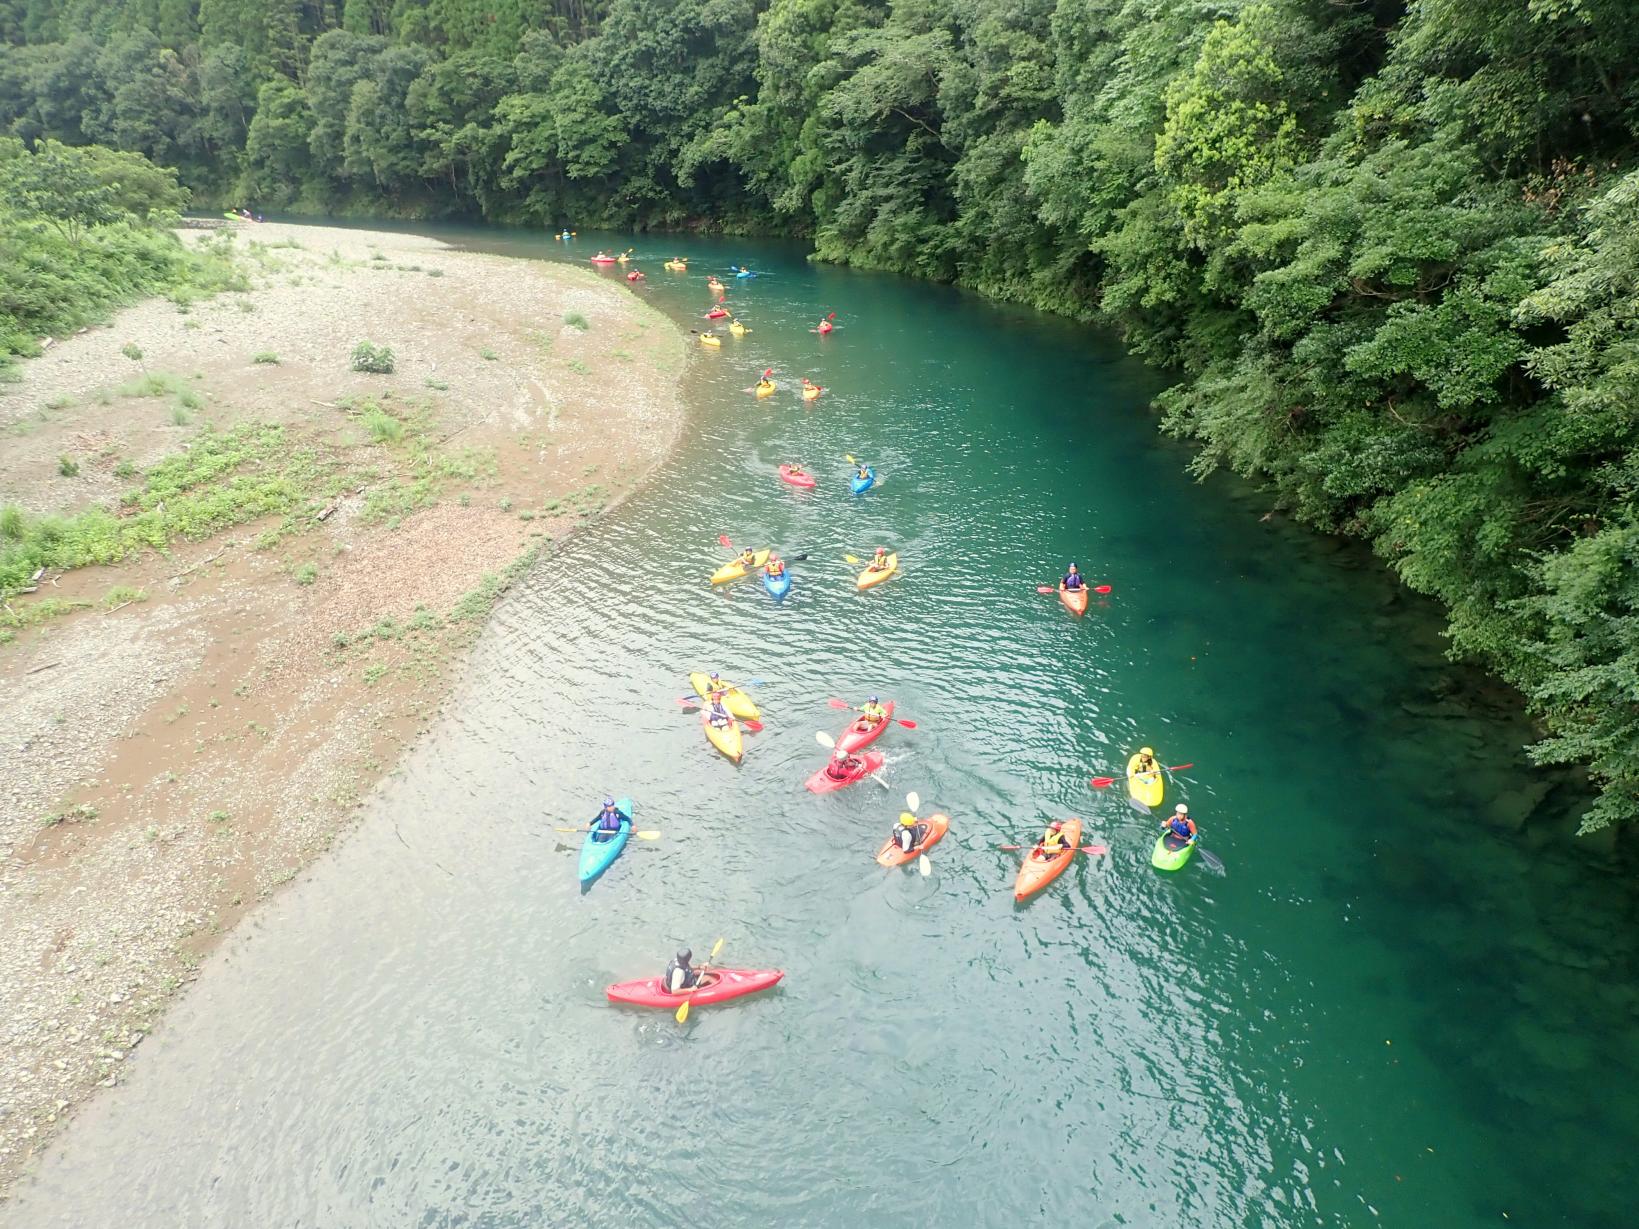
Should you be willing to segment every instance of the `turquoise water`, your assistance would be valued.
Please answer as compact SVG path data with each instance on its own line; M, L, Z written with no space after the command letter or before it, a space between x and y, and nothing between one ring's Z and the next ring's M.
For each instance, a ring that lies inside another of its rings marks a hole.
M1158 383L1102 334L905 280L807 266L788 246L637 240L652 303L692 328L710 303L702 273L741 258L773 273L729 292L751 335L694 358L687 439L650 488L549 559L501 607L445 717L371 803L361 831L235 937L136 1060L132 1079L85 1114L9 1213L24 1225L1259 1225L1629 1225L1628 1146L1639 1134L1639 1020L1631 878L1605 844L1573 843L1575 786L1522 767L1529 731L1512 706L1442 659L1434 614L1356 552L1289 527L1242 486L1191 482L1145 406ZM603 984L657 972L680 941L703 953L721 935L726 963L788 970L775 992L694 1012L689 1022L604 1004ZM1166 800L1186 799L1227 873L1151 870L1152 822L1086 782L1146 741L1185 771ZM875 691L919 725L884 737L888 781L815 798L799 785L824 760L812 734L843 726L825 700ZM714 755L676 702L691 668L755 678L766 725L738 769ZM549 828L587 816L603 791L630 793L661 842L637 842L587 893L575 883L576 841ZM1013 843L1072 813L1109 848L1021 907L1012 902ZM809 554L783 607L750 583L710 592L719 535ZM871 860L909 788L954 819L927 879ZM1073 558L1114 592L1079 622L1033 590ZM883 544L900 551L904 574L859 595L843 558ZM513 231L447 232L485 250L561 258L562 247ZM811 495L778 483L774 466L796 458L822 478ZM849 496L847 452L878 466L878 488ZM767 365L785 387L761 403L739 392ZM829 389L808 408L789 390L806 373ZM673 250L696 257L686 278L659 268ZM807 330L834 308L839 332L823 340Z

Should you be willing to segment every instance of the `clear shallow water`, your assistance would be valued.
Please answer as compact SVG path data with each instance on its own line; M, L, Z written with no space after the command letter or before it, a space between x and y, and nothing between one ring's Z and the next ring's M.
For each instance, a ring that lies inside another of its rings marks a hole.
M362 830L239 933L133 1062L132 1080L86 1112L2 1220L12 1225L675 1225L713 1225L1490 1225L1628 1225L1627 1148L1638 1135L1634 912L1630 880L1600 848L1568 845L1570 790L1521 769L1522 722L1470 698L1441 656L1430 614L1355 554L1259 517L1258 497L1230 484L1193 485L1143 409L1154 379L1099 334L907 281L806 266L790 247L640 240L653 303L691 325L710 303L700 273L741 256L777 273L730 292L752 333L693 363L687 441L649 489L548 560L501 608L445 718L371 803ZM1152 872L1150 823L1085 782L1147 740L1171 763L1197 763L1167 798L1186 797L1229 874ZM657 971L679 941L703 951L723 934L725 962L789 970L775 993L693 1013L690 1023L604 1004L603 984ZM867 783L821 799L799 789L823 757L812 731L842 727L826 699L877 690L921 726L886 736L892 793ZM715 756L676 703L692 668L759 677L766 724L739 770ZM1113 850L1017 908L1005 844L1071 812ZM635 844L588 893L575 884L575 840L549 828L585 817L603 790L631 794L662 842ZM810 553L783 608L752 585L708 591L720 533ZM927 880L871 861L908 788L954 818ZM1079 623L1032 589L1073 557L1115 593ZM904 574L859 596L841 554L899 548ZM561 256L559 245L494 230L449 233L486 250ZM798 457L823 479L812 495L779 484L774 465ZM879 489L849 497L845 451L879 466ZM739 393L767 365L786 388L762 403ZM805 373L831 390L809 409L789 389ZM697 257L687 279L658 267L675 250ZM828 340L806 330L833 307L843 326Z

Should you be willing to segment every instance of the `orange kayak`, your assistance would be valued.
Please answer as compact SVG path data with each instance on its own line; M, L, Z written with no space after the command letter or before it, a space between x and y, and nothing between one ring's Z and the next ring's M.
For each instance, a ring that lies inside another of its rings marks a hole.
M1040 891L1060 875L1076 855L1080 842L1083 823L1077 818L1072 818L1064 822L1063 833L1066 840L1065 851L1049 859L1043 860L1037 857L1034 848L1027 854L1017 876L1014 892L1015 901L1022 901Z
M1060 599L1065 608L1078 617L1084 615L1087 609L1089 600L1089 592L1085 584L1080 590L1068 590L1061 584L1058 591Z
M884 842L876 857L877 862L884 867L892 867L906 864L914 860L938 842L947 831L950 823L949 817L941 813L920 821L927 826L927 832L921 844L908 853L904 852L892 838Z

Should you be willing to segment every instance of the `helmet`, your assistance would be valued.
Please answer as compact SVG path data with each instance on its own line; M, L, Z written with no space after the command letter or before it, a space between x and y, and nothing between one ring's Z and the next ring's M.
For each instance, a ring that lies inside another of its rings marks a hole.
M875 704L879 703L879 696L873 695L868 698L868 703Z
M1140 749L1140 754L1145 757L1153 757L1155 753L1152 747L1146 746ZM717 676L713 675L714 679Z
M603 805L606 807L610 807L614 806L614 799L610 796L605 796L603 800Z
M900 824L907 827L915 826L916 821L915 816L910 812L902 812L899 821Z
M1187 815L1188 811L1187 805L1180 803L1175 806L1175 814L1181 815Z
M1054 831L1060 831L1063 827L1063 821L1055 820L1049 824L1050 829Z
M682 964L688 964L692 959L692 951L688 948L682 948L677 953L677 961Z
M1077 563L1071 562L1068 569L1069 571L1074 572L1078 570Z

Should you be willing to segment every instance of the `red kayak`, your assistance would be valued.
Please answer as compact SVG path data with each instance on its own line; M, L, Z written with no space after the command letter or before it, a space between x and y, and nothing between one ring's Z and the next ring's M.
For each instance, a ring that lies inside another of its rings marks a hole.
M612 257L594 257L589 259L592 264L603 266L616 264L616 258Z
M863 766L851 775L847 775L840 778L831 774L831 763L819 770L809 778L805 785L809 791L821 794L838 790L880 770L886 759L881 753L868 752L863 755Z
M862 719L857 719L836 739L836 749L845 752L856 752L873 742L883 734L891 723L896 703L890 699L884 706L886 717L874 726L865 726Z
M809 473L795 474L791 472L792 468L789 464L781 464L777 469L782 480L791 485L805 489L811 489L815 487L817 480Z
M649 978L614 984L605 988L608 1001L652 1008L676 1009L686 1000L697 1006L725 1001L772 987L783 978L783 970L715 969L704 973L700 985L689 991L674 993L662 989L662 978Z
M726 317L730 314L727 310L719 306L715 307L705 314L705 319L718 319Z

